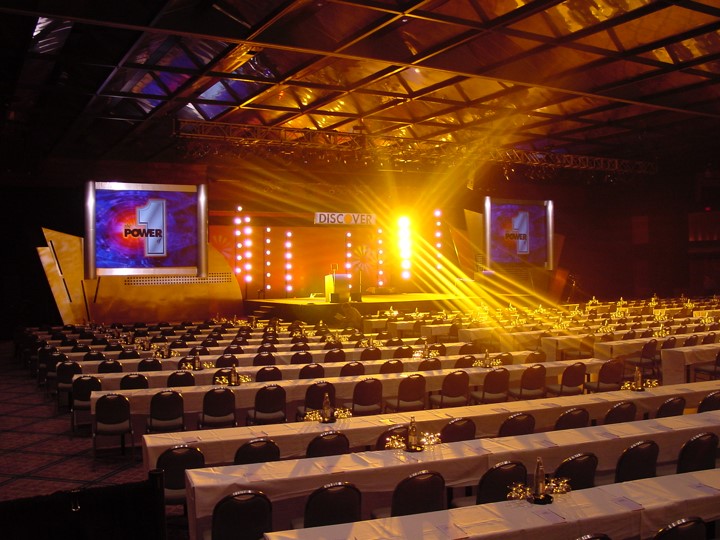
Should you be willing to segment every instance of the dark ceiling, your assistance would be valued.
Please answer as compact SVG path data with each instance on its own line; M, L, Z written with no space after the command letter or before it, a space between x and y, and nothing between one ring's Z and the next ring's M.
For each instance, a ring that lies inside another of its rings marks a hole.
M3 0L0 9L0 74L2 158L6 170L23 171L57 160L208 163L215 157L281 156L289 162L329 161L364 165L433 167L460 161L540 164L560 168L652 174L674 164L705 164L720 154L720 0L179 0Z

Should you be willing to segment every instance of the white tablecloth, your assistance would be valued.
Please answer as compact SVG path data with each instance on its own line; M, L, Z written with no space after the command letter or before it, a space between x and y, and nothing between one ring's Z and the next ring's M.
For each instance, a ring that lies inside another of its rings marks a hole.
M688 366L692 369L692 365L699 363L713 363L720 349L720 343L713 343L715 344L700 345L661 350L661 366L664 384L678 384L686 381Z

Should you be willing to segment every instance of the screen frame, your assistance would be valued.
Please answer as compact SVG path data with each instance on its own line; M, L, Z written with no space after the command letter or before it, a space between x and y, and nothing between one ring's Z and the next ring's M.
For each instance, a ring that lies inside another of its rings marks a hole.
M497 262L492 257L493 249L492 240L493 234L492 211L494 205L542 206L545 206L546 244L546 255L542 267L546 270L554 270L554 252L553 248L554 228L554 204L552 200L527 200L494 198L487 195L484 200L484 230L485 254L486 258L485 265L487 269L504 266L523 266L521 265L540 266L529 262L519 261L515 263Z
M112 181L87 181L85 192L85 222L84 261L85 279L95 279L99 276L126 276L193 275L199 277L207 277L208 269L208 227L207 188L206 184L192 185L144 183L135 183ZM197 252L194 266L141 268L129 268L125 267L111 268L97 268L97 190L120 191L192 192L196 195L196 212Z

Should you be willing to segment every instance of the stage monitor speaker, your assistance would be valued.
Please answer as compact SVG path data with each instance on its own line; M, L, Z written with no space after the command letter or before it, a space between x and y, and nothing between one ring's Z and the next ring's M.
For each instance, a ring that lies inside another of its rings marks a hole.
M362 302L362 293L356 292L354 293L350 293L350 300L354 302Z

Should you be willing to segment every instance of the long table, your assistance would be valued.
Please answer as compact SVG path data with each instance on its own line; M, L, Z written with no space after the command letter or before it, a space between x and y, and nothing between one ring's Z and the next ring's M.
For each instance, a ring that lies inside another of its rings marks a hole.
M337 401L351 401L355 384L362 379L355 376L346 377L325 377L321 379L282 380L272 382L285 388L288 408L294 403L300 403L304 401L306 389L317 380L323 380L332 383L335 387ZM91 414L95 412L95 404L100 396L109 393L120 393L128 397L132 415L149 415L150 402L153 395L158 392L156 388L115 391L97 391L91 393ZM270 383L252 382L230 388L235 396L236 409L240 410L252 407L257 390ZM211 385L178 388L183 394L186 413L198 412L202 410L203 397L207 391L216 387ZM373 376L381 381L383 388L383 395L386 399L397 394L400 382L409 376L410 372L405 373L377 374ZM455 369L442 369L420 372L425 378L427 392L440 391L444 378ZM470 385L481 385L490 369L475 367L464 369L470 375ZM568 367L568 362L553 362L544 364L548 378L555 379ZM511 383L517 383L528 364L506 366L510 374ZM582 360L590 373L597 373L603 361L595 359Z
M550 506L536 506L524 501L507 501L435 512L322 527L266 533L265 540L326 540L382 538L386 539L417 538L436 540L469 539L486 540L490 539L519 540L543 536L557 540L573 540L592 532L602 532L613 538L652 538L658 530L672 522L693 515L712 522L720 517L720 470L711 470L639 480L575 491L557 497Z
M521 460L532 472L537 456L542 458L548 471L554 470L563 459L578 452L594 452L599 458L598 471L605 472L613 469L622 451L635 442L650 438L660 446L659 463L674 462L682 445L693 436L704 431L720 432L720 411L600 426L497 439L482 439L435 445L423 452L409 454L402 451L387 450L364 452L321 458L311 458L244 465L186 470L188 520L191 540L203 538L210 527L213 508L222 497L241 489L257 489L263 491L273 503L274 529L289 529L289 520L302 514L305 498L315 489L329 482L346 481L354 483L363 494L363 517L368 518L372 509L387 505L392 491L399 481L418 470L429 469L442 474L448 487L473 486L491 465L510 459Z
M664 384L675 384L691 380L693 376L688 376L688 371L692 371L692 365L699 363L713 363L717 355L720 351L720 343L700 345L661 350L661 367Z
M614 404L630 399L638 406L638 417L653 416L658 406L669 397L684 396L688 410L694 409L703 397L714 390L720 390L720 381L705 381L697 383L674 386L661 386L642 392L619 391L600 394L558 397L529 401L517 401L504 403L428 410L405 413L386 414L337 420L334 424L323 424L315 422L306 422L167 433L147 434L142 437L143 465L146 471L153 469L160 454L175 445L189 444L202 449L207 465L231 465L236 450L244 443L258 437L269 437L279 446L282 458L295 458L302 457L310 440L327 430L340 430L348 437L353 448L373 446L378 437L390 426L409 422L411 415L416 418L420 431L437 434L451 419L461 417L471 419L476 425L477 438L495 436L502 422L512 414L520 412L532 413L536 421L536 432L551 430L560 414L569 408L580 407L587 409L593 422L599 422Z
M120 373L110 373L98 374L96 363L82 362L83 374L93 373L101 382L103 390L118 390L123 377L132 371L125 370ZM169 371L177 369L177 361L163 360L163 370L142 373L148 378L149 388L166 388ZM276 365L282 376L282 380L297 380L304 364ZM192 372L197 385L208 385L213 384L213 378L218 368L210 368ZM365 376L369 376L379 374L381 367L388 360L376 360L372 361L361 361L365 369ZM325 377L339 377L345 362L321 364L324 370ZM448 356L437 357L442 369L454 369L455 363L464 355L452 355ZM421 357L420 358L400 359L406 372L416 371L422 361ZM249 375L253 381L262 366L245 366L237 368L240 375ZM522 364L532 351L517 351L513 355L513 364Z

